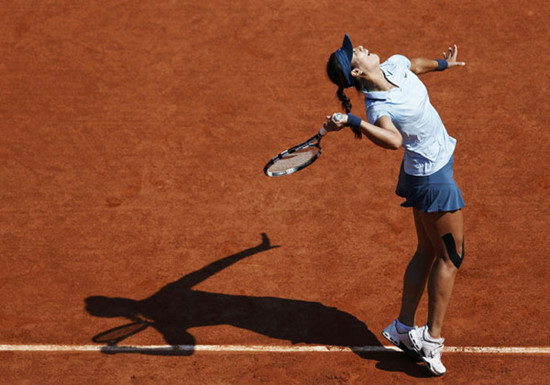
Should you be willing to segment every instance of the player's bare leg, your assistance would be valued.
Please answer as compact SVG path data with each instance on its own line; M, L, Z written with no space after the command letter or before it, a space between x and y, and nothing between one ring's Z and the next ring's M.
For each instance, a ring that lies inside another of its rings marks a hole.
M399 321L405 325L410 326L415 326L415 317L418 305L425 290L435 257L435 252L430 239L424 228L424 226L420 217L421 213L417 209L413 209L414 218L418 241L417 251L409 263L404 275L402 301L399 317Z
M451 235L454 242L455 250L456 254L463 255L463 214L461 210L451 212L429 213L421 213L420 216L425 229L432 242L436 256L429 278L428 285L429 304L428 305L428 326L430 335L436 339L441 337L441 330L452 292L456 275L458 270L449 253L448 247L445 242L445 237Z

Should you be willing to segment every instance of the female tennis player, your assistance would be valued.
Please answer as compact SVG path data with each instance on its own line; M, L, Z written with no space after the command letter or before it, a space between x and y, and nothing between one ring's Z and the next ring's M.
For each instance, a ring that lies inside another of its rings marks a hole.
M442 375L447 370L440 360L444 341L441 335L442 325L451 295L456 274L464 257L463 240L463 214L461 210L465 205L461 192L453 178L453 156L456 140L449 135L437 112L430 102L426 88L417 75L432 71L439 71L466 64L457 60L457 49L456 45L443 55L443 59L408 58L400 55L394 55L381 64L379 57L362 46L353 47L349 36L345 35L342 47L331 55L327 64L327 72L330 80L338 86L337 94L347 114L341 122L334 119L334 114L328 117L324 126L327 131L337 131L348 125L358 137L365 136L378 146L394 150L404 147L404 153L396 193L405 199L401 206L412 208L418 241L417 249L405 272L400 314L382 333L387 339L407 353L419 356L434 375ZM343 89L353 87L364 94L367 121L351 113L351 104ZM427 283L429 300L427 325L415 327L415 314Z

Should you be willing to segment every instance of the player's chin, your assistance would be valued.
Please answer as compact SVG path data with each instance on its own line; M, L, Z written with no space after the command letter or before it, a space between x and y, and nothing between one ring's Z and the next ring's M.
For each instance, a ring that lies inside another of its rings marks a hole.
M372 59L375 66L378 67L380 64L380 57L376 54L371 54Z

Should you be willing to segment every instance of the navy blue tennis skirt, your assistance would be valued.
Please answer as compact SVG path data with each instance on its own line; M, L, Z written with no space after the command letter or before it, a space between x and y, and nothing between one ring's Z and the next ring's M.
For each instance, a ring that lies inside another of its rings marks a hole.
M403 163L401 166L396 194L407 199L400 205L404 207L413 207L423 212L430 212L453 211L461 209L465 204L460 190L453 177L453 168L454 156L452 156L448 163L441 169L432 175L426 176L412 176L404 172Z

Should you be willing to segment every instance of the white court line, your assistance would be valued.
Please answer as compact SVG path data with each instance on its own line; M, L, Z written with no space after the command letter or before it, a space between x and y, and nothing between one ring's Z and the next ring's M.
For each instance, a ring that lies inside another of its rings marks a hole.
M180 353L203 352L234 353L234 352L249 353L284 353L317 352L354 352L359 353L400 351L395 346L369 346L347 347L322 345L300 346L241 345L136 345L117 346L95 345L56 345L38 344L36 345L0 345L0 352L94 352L117 353L170 353L174 354ZM527 355L550 354L550 347L455 347L449 346L444 348L444 353L489 354L523 354Z

